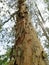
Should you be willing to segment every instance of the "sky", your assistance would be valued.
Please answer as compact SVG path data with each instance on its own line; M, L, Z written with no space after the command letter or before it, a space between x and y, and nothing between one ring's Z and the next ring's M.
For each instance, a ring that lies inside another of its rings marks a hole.
M11 33L12 28L14 26L15 23L16 22L12 21L12 19L10 20L2 26L3 31L2 32L0 32L0 55L2 55L6 53L6 48L7 48L7 45L11 46L11 42L9 44L6 43L10 40L11 41L12 40L11 37L9 38L9 35L11 36L10 32ZM2 12L0 13L0 18L2 20L3 23L6 20L10 17L10 14L14 13L14 11L15 9L12 9L12 8L8 7L8 5L5 2L4 3L0 2L0 11ZM9 10L10 14L8 14L8 12L7 12ZM2 38L2 33L4 37ZM6 29L8 29L6 30ZM10 39L8 40L8 39ZM1 24L1 23L0 23Z

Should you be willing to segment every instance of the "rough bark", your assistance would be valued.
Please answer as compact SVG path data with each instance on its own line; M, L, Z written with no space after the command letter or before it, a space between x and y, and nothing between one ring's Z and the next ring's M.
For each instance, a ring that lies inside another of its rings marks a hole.
M33 26L32 26L31 22L29 18L28 10L27 9L27 5L25 4L25 0L18 0L18 9L19 7L17 14L17 22L14 24L16 24L15 27L15 32L16 30L15 37L15 44L12 49L13 49L11 53L11 55L9 65L46 65L45 58L45 54L41 45L38 39L35 31Z

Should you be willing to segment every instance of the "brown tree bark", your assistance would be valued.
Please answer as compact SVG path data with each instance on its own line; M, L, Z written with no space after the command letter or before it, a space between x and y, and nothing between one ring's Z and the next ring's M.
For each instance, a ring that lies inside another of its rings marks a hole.
M9 65L46 65L45 59L45 55L42 47L38 39L35 31L33 26L32 25L30 20L29 17L27 6L25 3L25 0L18 0L18 8L19 8L17 12L17 22L14 24L16 24L15 27L15 33L16 31L15 36L15 44L12 49L13 49L11 53L11 55Z

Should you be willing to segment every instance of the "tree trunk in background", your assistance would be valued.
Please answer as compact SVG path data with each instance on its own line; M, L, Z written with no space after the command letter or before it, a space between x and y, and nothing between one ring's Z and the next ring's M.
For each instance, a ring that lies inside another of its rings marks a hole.
M17 22L14 24L16 24L15 27L16 34L15 35L15 44L11 53L11 57L10 60L9 65L46 65L44 53L43 49L38 39L35 31L33 25L32 27L31 22L29 18L28 9L25 3L25 0L18 0L18 6L19 10L17 12Z

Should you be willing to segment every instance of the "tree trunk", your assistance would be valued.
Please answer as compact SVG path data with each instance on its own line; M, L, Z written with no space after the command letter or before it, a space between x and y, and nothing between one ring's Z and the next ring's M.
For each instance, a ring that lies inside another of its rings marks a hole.
M35 31L33 26L32 25L30 20L29 17L27 5L25 4L25 0L18 0L18 6L19 10L17 12L17 22L14 24L16 24L15 27L16 34L15 35L15 44L11 53L10 61L9 65L46 65L44 52L42 47L38 39Z

